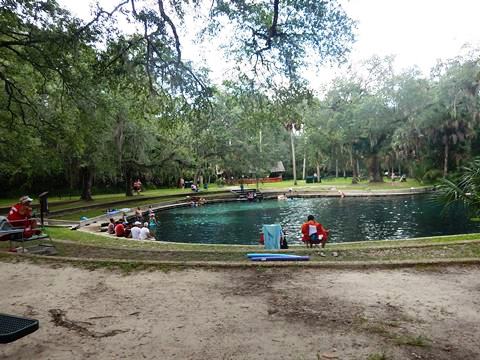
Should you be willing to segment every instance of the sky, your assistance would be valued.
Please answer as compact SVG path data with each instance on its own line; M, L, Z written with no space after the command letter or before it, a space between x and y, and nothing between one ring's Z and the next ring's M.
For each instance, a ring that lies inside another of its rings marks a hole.
M461 47L466 43L480 45L480 33L477 25L480 12L480 1L475 0L353 0L345 3L345 8L348 14L359 21L357 34L358 40L354 46L352 54L355 59L367 58L374 54L383 55L396 55L396 63L399 68L409 67L413 65L419 66L421 70L428 70L435 65L437 59L444 59L454 57L460 54Z
M480 0L340 0L349 16L358 22L356 33L357 40L350 55L350 63L358 63L375 55L384 56L395 55L395 71L417 66L426 76L439 59L449 59L461 54L463 46L467 43L480 48L480 31L478 31L478 14L480 14ZM204 45L203 49L184 43L183 54L185 58L206 63L213 70L212 77L218 83L228 67L220 54ZM338 67L326 67L308 74L314 88L331 80L335 75L343 73ZM89 1L69 0L58 0L64 6L77 16L86 19L90 19ZM100 0L101 4L108 10L112 9L117 0ZM204 51L203 57L198 55Z

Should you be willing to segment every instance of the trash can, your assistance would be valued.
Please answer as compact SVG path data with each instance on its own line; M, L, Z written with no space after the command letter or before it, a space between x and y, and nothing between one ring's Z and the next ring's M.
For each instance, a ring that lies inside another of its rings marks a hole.
M306 179L306 183L314 183L314 176L306 176L305 181Z
M208 190L208 183L204 183L203 186L204 189L207 190Z

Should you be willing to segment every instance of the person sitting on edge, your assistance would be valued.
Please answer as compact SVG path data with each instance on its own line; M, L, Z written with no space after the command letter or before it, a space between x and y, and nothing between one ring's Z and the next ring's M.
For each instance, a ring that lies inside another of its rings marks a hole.
M320 223L316 222L313 215L308 215L307 220L301 227L301 231L303 236L301 241L305 242L306 246L312 248L314 244L319 244L320 242L322 248L324 248L327 241L328 240L329 230L325 229Z
M124 226L122 221L120 220L118 221L117 221L114 229L115 235L118 237L124 237L125 235L125 226Z
M131 238L135 240L140 240L140 236L142 223L139 221L135 221L134 225L131 229Z
M140 235L140 240L146 240L152 238L153 236L150 231L148 222L145 222L141 228Z
M37 235L41 233L40 229L35 229L37 225L36 219L32 219L32 211L31 204L33 200L27 196L22 196L17 204L13 205L10 210L7 216L7 220L11 225L13 227L24 228L23 236L26 238L31 238L34 234Z
M133 226L133 224L129 223L124 223L125 232L124 236L126 237L124 238L131 238L131 229Z
M107 233L110 234L115 234L115 225L116 225L114 220L115 219L111 218L108 220L110 221L107 228Z
M280 248L283 249L287 249L289 248L288 243L286 236L286 232L283 228L282 231L282 235L280 241Z

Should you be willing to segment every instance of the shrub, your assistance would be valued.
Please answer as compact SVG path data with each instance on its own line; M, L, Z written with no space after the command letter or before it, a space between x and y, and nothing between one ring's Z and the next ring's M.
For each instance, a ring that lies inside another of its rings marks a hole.
M441 178L443 177L443 172L437 169L429 169L431 170L426 171L421 180L424 183L432 183L437 181Z

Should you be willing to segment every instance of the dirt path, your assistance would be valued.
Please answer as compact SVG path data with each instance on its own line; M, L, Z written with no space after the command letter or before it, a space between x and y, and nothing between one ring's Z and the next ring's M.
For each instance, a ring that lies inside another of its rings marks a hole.
M413 270L388 270L354 271L274 269L228 270L217 271L191 270L179 272L143 272L127 275L101 270L90 271L71 267L52 267L23 263L0 263L0 312L29 316L40 319L40 330L12 344L0 345L0 359L300 359L383 359L417 359L480 359L480 267L470 267L423 271Z

